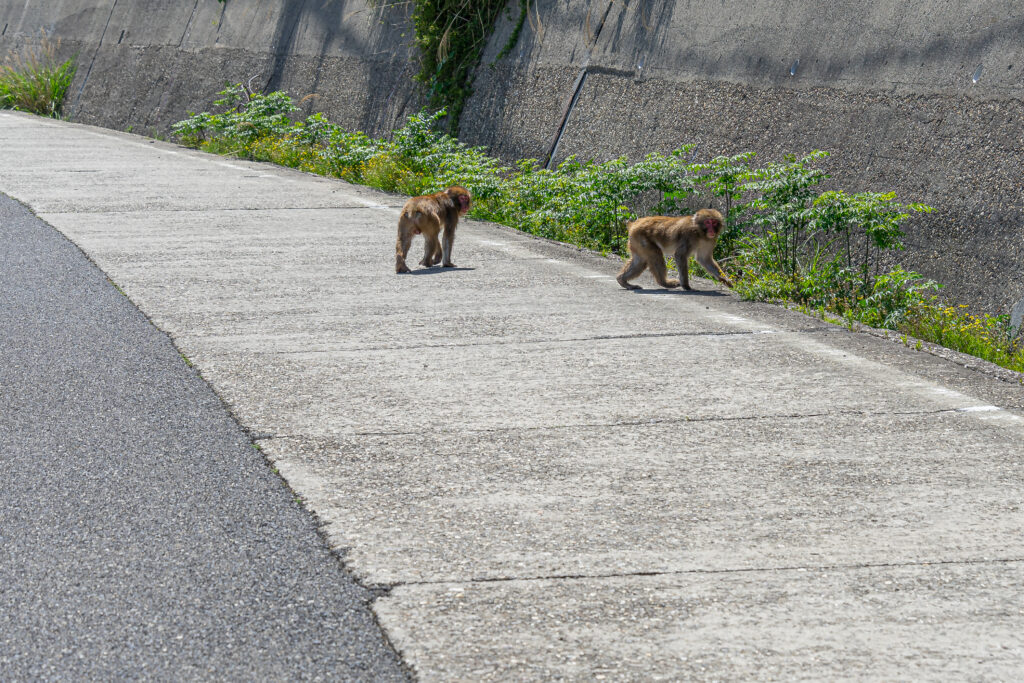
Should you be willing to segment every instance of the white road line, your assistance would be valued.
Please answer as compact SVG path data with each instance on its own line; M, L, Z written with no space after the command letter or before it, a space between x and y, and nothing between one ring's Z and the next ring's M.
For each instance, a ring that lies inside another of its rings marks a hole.
M977 406L972 406L960 408L957 409L958 412L986 412L1001 411L1002 409L996 406L992 405L975 405Z

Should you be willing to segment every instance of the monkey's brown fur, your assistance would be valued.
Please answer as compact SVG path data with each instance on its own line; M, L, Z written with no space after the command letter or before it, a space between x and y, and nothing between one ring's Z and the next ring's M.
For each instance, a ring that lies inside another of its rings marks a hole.
M465 188L454 186L434 194L410 198L401 211L398 223L398 233L396 245L396 273L410 273L405 261L414 235L422 234L425 240L425 253L419 265L429 267L441 262L442 267L455 267L451 260L451 255L458 218L469 211L471 203L471 195ZM439 243L438 236L443 227L443 235Z
M730 288L733 284L712 256L719 235L724 227L724 219L718 211L711 209L702 209L692 216L677 217L655 216L643 217L630 224L628 230L628 245L632 258L623 268L617 277L618 284L627 289L641 289L637 286L629 283L649 267L658 285L667 288L682 287L687 290L691 289L689 284L688 261L691 254L709 274ZM666 278L665 254L673 255L682 281Z

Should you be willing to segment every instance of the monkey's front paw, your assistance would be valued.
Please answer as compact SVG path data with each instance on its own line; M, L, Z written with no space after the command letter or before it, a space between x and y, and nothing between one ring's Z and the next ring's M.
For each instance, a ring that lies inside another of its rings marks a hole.
M454 263L448 262L447 263L443 263L442 266L444 268L452 268L457 267Z
M405 265L404 264L400 266L396 266L396 274L400 274L407 273L411 272L409 268Z

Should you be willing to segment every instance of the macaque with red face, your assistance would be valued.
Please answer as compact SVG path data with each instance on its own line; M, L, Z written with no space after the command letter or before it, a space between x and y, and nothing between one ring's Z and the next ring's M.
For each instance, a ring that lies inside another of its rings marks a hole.
M453 186L445 190L434 194L410 198L403 207L399 217L396 250L396 273L406 273L410 272L405 262L413 237L422 234L425 241L425 254L419 265L429 267L441 262L442 267L455 267L451 260L451 255L458 218L469 212L471 205L471 195L465 188ZM441 233L441 241L437 238Z
M628 228L628 243L631 259L623 268L617 278L618 284L627 289L641 289L628 281L636 278L649 267L657 283L664 288L680 287L690 291L688 261L692 255L710 275L730 288L733 284L712 256L718 237L724 228L724 217L715 209L701 209L692 216L677 217L655 216L643 217L631 223ZM668 254L673 255L681 280L666 279L666 264L663 257Z

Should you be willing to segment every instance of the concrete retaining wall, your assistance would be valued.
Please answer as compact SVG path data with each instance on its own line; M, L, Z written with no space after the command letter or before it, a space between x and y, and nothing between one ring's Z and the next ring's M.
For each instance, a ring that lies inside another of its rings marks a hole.
M903 200L932 203L939 211L911 223L903 263L947 284L948 294L991 310L1007 312L1024 297L1024 9L1018 0L799 1L683 0L531 0L531 19L510 55L494 63L514 24L511 15L501 21L476 76L476 91L460 121L464 139L508 158L543 157L554 150L556 160L570 154L599 158L668 150L684 143L695 143L697 160L753 149L762 163L818 148L830 151L834 186L850 190L896 190ZM1 50L43 30L64 39L63 50L78 50L80 64L72 101L74 120L141 132L164 132L187 111L206 108L224 82L253 79L256 87L282 88L297 96L316 93L304 106L327 112L333 121L380 134L419 107L410 27L402 7L379 11L350 0L182 0L67 0L44 3L21 0L0 0Z
M77 54L78 70L70 99L71 120L148 134L164 134L190 111L206 110L226 82L248 82L257 90L285 89L298 98L313 95L302 104L309 111L323 111L339 123L375 132L387 131L419 107L417 87L412 81L415 53L408 36L408 18L405 8L371 9L363 2L342 0L205 0L59 0L47 3L30 0L0 0L0 26L5 27L0 46L4 52L36 39L43 32L61 40L61 55Z

